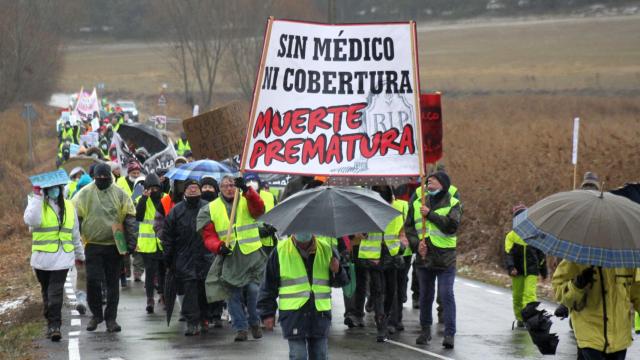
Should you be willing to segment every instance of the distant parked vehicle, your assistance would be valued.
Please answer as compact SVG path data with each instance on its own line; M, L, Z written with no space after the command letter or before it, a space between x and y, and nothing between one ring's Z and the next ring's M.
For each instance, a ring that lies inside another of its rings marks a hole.
M117 100L117 104L122 110L122 111L125 115L127 117L132 121L137 122L139 121L139 114L134 101L128 100Z

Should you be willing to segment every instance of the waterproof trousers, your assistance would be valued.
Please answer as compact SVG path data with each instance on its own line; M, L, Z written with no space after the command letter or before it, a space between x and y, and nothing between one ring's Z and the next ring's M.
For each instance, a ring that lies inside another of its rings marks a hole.
M514 314L517 320L522 321L521 311L525 308L527 304L537 301L536 291L537 287L537 276L533 275L520 275L518 276L512 277L512 288L513 308Z
M44 316L47 320L49 328L60 328L61 324L61 311L63 304L64 285L66 280L68 269L51 271L35 269L36 276L40 284L44 310Z
M122 268L123 256L119 255L116 245L108 246L89 244L85 247L87 292L87 301L90 309L94 317L100 321L105 320L116 320L119 300L119 279ZM103 284L106 288L106 306L103 313L102 296L102 290Z

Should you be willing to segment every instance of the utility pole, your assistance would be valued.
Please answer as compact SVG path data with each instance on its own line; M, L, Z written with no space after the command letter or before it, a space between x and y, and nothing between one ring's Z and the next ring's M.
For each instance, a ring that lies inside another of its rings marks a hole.
M331 24L335 23L336 19L336 4L335 0L328 0L328 23Z

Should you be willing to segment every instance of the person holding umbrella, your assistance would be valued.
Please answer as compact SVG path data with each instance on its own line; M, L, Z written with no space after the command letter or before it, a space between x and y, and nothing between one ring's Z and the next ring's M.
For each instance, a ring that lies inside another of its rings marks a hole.
M247 185L242 177L234 178L230 176L224 176L220 183L221 196L204 207L200 212L197 228L202 234L206 248L210 251L218 255L214 268L219 269L220 273L224 275L224 282L221 286L224 290L233 328L237 332L234 341L247 341L249 326L253 338L257 339L263 336L256 307L259 287L264 272L264 268L267 258L263 250L259 234L259 223L255 220L264 213L265 208L263 200L255 190ZM242 191L242 195L238 202L237 207L235 221L232 226L231 238L227 240L227 236L236 187Z
M454 338L456 331L456 307L453 289L456 271L456 247L457 239L456 235L461 217L460 202L448 192L450 184L449 176L443 172L435 172L427 177L427 188L428 194L424 205L422 205L420 188L416 192L414 198L409 205L409 215L405 223L405 231L412 247L418 254L414 265L417 269L420 292L420 322L422 329L420 336L416 339L416 344L425 345L431 341L431 327L433 323L432 307L435 296L435 283L437 278L439 296L442 301L445 326L443 344L445 348L450 349L454 348Z
M201 189L197 180L187 179L185 183L184 201L179 202L169 213L164 222L164 228L161 234L161 239L164 250L164 263L169 264L170 270L175 273L177 281L182 282L184 289L184 298L182 303L184 316L187 322L187 328L184 336L192 336L208 331L208 307L204 290L204 280L213 260L204 246L201 235L196 229L196 222L198 213L202 207L206 206L207 202L201 199Z
M341 287L348 283L347 270L340 265L340 258L336 249L332 249L330 243L317 240L314 235L307 233L299 233L280 241L269 257L259 296L258 305L259 312L266 330L270 331L274 328L276 311L279 311L279 321L282 325L283 335L289 344L289 358L299 360L313 359L320 360L328 358L328 337L331 320L331 287Z

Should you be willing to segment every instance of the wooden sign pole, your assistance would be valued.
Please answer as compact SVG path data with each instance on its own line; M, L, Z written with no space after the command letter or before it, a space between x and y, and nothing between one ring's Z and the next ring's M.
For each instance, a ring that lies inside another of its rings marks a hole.
M274 18L273 17L269 17L265 34L265 39L263 45L263 49L255 85L254 90L254 94L251 107L250 114L249 124L247 128L247 135L245 138L245 142L243 152L241 156L240 177L244 174L246 162L246 156L248 152L248 148L250 141L250 135L253 129L256 110L256 105L258 101L260 93L260 89L264 72L266 57L269 45L272 26ZM226 240L225 241L228 246L232 235L231 234L235 220L237 208L240 196L240 189L236 189L229 221L229 226L227 230Z

